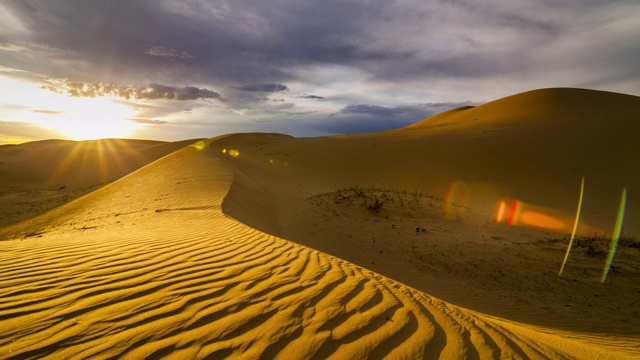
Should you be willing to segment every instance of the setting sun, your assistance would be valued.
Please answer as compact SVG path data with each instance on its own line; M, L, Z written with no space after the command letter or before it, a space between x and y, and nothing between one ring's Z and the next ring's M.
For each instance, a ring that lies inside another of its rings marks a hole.
M89 140L103 138L117 138L130 136L132 132L140 128L140 124L127 119L135 117L136 110L106 97L93 98L87 97L74 97L41 89L34 85L5 78L0 78L0 83L13 91L9 93L3 94L7 102L17 104L9 109L1 109L0 115L4 118L12 119L13 118L33 124L43 129L47 129L73 140Z
M69 136L72 140L86 140L104 138L116 138L129 136L133 131L140 127L140 125L125 119L134 115L134 111L127 107L116 103L108 99L102 98L72 98L66 105L64 111L54 116L43 114L42 120L36 122L40 125L58 130Z

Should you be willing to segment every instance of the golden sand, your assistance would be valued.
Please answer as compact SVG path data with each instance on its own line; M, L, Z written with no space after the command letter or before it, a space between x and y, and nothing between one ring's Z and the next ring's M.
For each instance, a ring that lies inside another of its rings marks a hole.
M627 219L631 231L638 223L639 168L629 165L639 132L629 113L638 114L638 98L606 93L561 89L522 94L470 109L449 112L405 129L374 134L307 139L271 134L242 134L215 138L181 149L74 201L26 221L0 229L0 358L284 358L512 358L635 358L640 353L637 306L640 295L639 250L622 244L615 260L616 270L604 285L598 281L604 260L596 250L577 246L561 279L556 275L566 247L565 234L538 227L496 224L494 204L504 197L528 204L528 210L557 220L574 212L581 176L586 178L584 232L602 228L607 233L622 187L629 188ZM612 105L604 131L598 120L601 101ZM594 104L592 109L574 109L575 104Z

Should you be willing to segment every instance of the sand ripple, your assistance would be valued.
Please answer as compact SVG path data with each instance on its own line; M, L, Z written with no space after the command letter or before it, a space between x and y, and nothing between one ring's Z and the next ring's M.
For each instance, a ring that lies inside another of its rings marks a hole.
M154 164L155 169L137 172L100 192L92 203L86 199L66 209L80 222L92 220L97 228L71 231L60 222L47 229L42 238L2 242L0 257L0 357L8 359L139 358L310 358L314 359L403 358L559 358L595 355L572 347L550 336L525 331L518 325L490 319L456 307L338 258L259 232L224 215L219 208L232 180L231 172L212 155L189 148ZM171 199L159 201L154 192L166 191ZM112 216L114 210L131 215Z

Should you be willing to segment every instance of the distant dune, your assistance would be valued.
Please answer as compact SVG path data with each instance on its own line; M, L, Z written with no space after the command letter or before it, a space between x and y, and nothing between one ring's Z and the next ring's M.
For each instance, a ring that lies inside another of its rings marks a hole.
M129 174L84 196L31 219L0 228L0 350L1 358L227 358L521 358L631 359L640 356L640 329L637 322L640 297L640 248L632 236L640 234L640 168L637 164L640 97L577 89L545 89L519 94L476 107L451 110L402 129L370 134L301 139L277 134L234 134L195 143L142 167L127 152L127 166L105 168L80 164L64 169L65 155L57 158L57 167L24 150L19 161L0 165L0 171L17 184L31 177L41 184L83 188ZM600 281L623 188L627 190L623 235L610 276L602 285ZM582 176L586 183L578 237L562 277L557 277L575 215ZM158 159L169 144L131 142L129 146ZM99 161L99 142L81 145ZM23 146L35 152L40 147L65 145L54 141ZM68 169L80 167L86 172L72 174Z
M169 142L138 140L104 139L93 141L81 141L49 140L32 142L18 145L0 145L0 226L11 224L38 215L88 193L137 169L192 143L197 140Z

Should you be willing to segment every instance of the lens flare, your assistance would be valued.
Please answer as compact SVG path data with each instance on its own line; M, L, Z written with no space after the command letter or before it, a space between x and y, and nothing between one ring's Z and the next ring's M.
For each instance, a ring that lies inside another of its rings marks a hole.
M506 223L510 226L526 226L542 228L557 231L564 231L567 227L565 217L557 211L543 207L531 205L516 199L513 199L509 212L509 217ZM504 215L503 213L502 216L497 218L501 221ZM504 205L506 211L506 202L504 202L505 206Z
M580 192L578 205L574 224L571 237L560 269L558 276L561 276L568 259L571 248L572 248L572 244L574 240L578 225L581 210L584 191L585 179L583 175L582 179Z
M506 203L505 201L501 201L499 207L496 219L497 224L502 222L504 218L504 214L506 209Z
M240 154L238 150L232 149L228 151L229 156L236 157L238 157Z
M560 230L566 226L564 222L550 215L535 211L526 211L522 210L519 215L518 219L518 223L522 225L526 225L548 229L553 230Z
M608 256L602 276L600 282L604 283L607 277L613 262L622 230L624 219L626 206L627 196L627 188L624 188L622 194L621 200L618 212L611 243Z
M192 146L196 148L198 150L204 150L206 146L204 142L203 141L199 141L192 145Z
M463 215L470 203L471 199L471 191L468 185L462 181L455 181L449 188L446 195L444 205L444 212L447 219L454 219Z
M510 215L507 224L511 226L519 224L518 219L519 221L519 217L521 210L521 203L518 199L513 199L510 211Z

